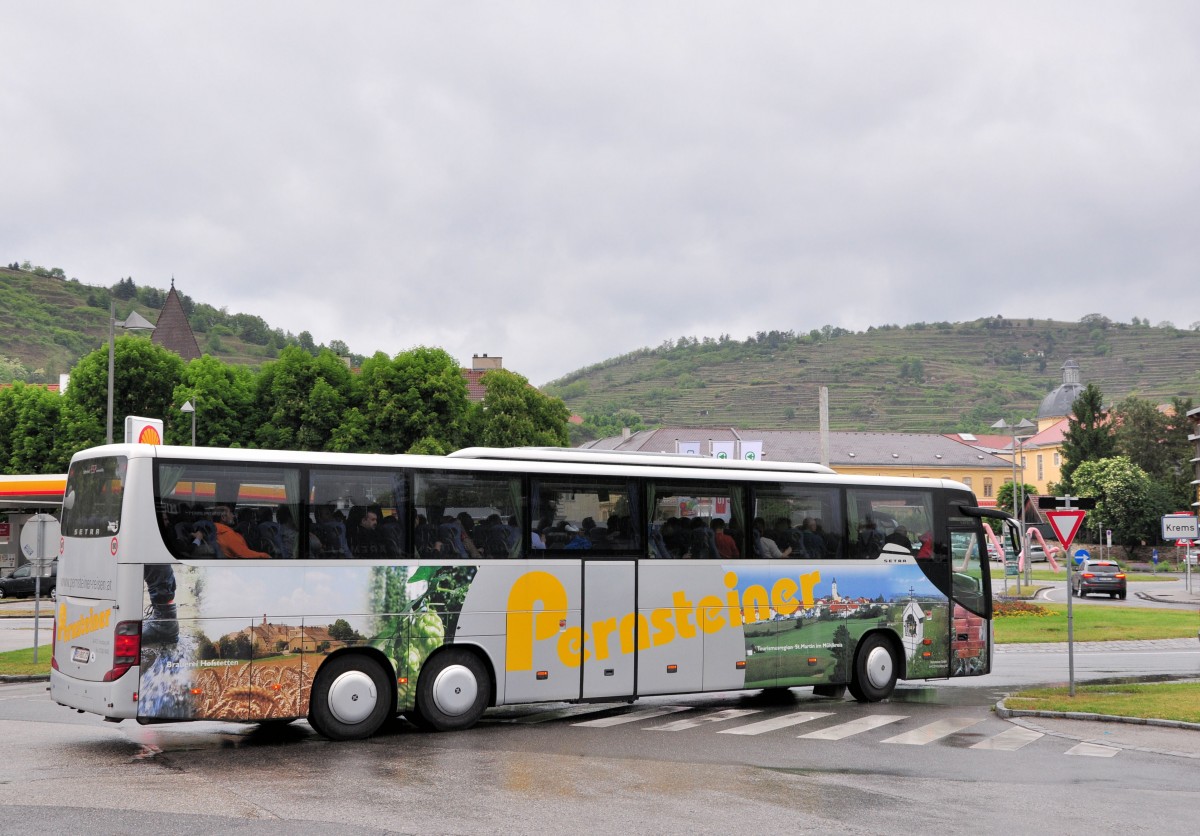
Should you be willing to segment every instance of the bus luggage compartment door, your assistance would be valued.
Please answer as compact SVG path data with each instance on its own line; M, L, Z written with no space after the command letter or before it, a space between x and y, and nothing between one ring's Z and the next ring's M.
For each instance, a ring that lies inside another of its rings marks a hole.
M584 698L630 696L634 695L636 662L636 564L631 561L609 561L589 560L584 563L584 628L587 633L582 678L582 694Z

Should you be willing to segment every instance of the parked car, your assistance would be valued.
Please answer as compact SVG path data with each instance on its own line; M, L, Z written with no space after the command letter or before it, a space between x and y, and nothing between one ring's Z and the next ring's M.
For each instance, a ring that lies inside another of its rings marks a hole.
M1111 597L1125 599L1127 595L1126 575L1116 562L1108 560L1085 560L1072 577L1071 594L1085 597L1091 593L1107 593Z
M32 572L32 564L26 563L16 569L7 576L0 578L0 599L6 598L29 597L34 595L37 578ZM51 564L50 575L40 578L40 588L43 596L55 598L56 590L57 560Z

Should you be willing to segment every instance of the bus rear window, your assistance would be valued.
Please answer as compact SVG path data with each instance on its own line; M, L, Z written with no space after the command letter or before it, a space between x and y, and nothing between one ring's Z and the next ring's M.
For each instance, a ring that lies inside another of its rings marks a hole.
M72 537L109 537L118 534L120 529L122 499L128 459L122 456L100 458L77 461L71 465L65 487L61 525L62 535Z

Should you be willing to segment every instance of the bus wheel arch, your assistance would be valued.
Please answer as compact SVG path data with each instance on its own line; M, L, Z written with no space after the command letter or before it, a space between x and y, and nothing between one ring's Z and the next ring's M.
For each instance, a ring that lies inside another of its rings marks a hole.
M482 651L470 645L446 645L430 656L423 665L417 681L415 719L418 726L437 731L450 731L466 729L474 725L487 707L494 702L495 678L490 661Z
M904 657L898 637L887 631L877 630L866 634L859 640L855 655L851 680L848 687L853 697L860 702L877 702L888 698L892 693L898 680L904 677Z
M328 657L316 672L311 690L308 720L317 732L332 740L355 740L370 737L395 713L396 699L395 679L390 664L382 653L370 648L348 648Z

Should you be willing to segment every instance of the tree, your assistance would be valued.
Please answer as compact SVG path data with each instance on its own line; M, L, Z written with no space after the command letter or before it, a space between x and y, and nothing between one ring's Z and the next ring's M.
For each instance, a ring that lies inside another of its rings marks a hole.
M166 425L166 441L173 444L189 444L191 436L191 418L178 412L178 408L189 400L196 409L196 445L222 447L245 446L253 441L256 422L255 386L254 375L248 369L227 364L209 355L188 362L183 372L181 381L173 393L174 408Z
M1060 484L1066 490L1075 490L1072 479L1073 472L1084 462L1095 461L1110 457L1115 454L1115 442L1103 406L1103 395L1099 388L1089 383L1075 400L1072 407L1072 415L1068 420L1069 427L1063 438L1063 459Z
M325 450L351 399L352 383L350 372L338 358L326 350L314 358L300 347L290 346L282 351L278 360L266 365L256 380L255 399L261 408L256 421L255 441L262 447L274 449L305 450Z
M328 626L328 633L332 639L345 642L353 641L362 638L345 619L338 619L333 623Z
M477 445L500 447L527 446L566 446L569 442L566 424L571 412L561 400L549 397L530 385L525 377L504 369L497 369L482 375L481 382L487 390L482 402L471 407L470 442Z
M368 444L372 452L394 453L408 451L420 441L424 451L434 450L443 454L458 448L466 430L469 403L465 381L458 363L443 349L418 347L389 360L385 354L378 353L364 361L359 381L362 413L368 427Z
M6 462L0 462L0 467L7 467L6 472L16 474L33 474L65 471L65 463L59 462L54 455L54 429L59 424L62 408L62 397L40 386L25 386L18 383L14 388L11 413L11 433L8 445L9 455Z
M175 411L174 392L182 379L184 364L179 356L143 337L121 336L115 340L113 417L114 441L121 441L124 416L133 415L164 419ZM62 400L62 411L54 447L54 455L64 468L71 455L80 449L104 443L108 379L108 346L84 355L72 370L70 384Z
M998 508L1006 510L1013 508L1013 483L1011 479L1000 486L996 493L996 504ZM1026 483L1022 483L1020 487L1021 495L1026 498L1038 495L1038 489L1033 485Z
M1159 519L1167 510L1162 504L1167 501L1165 491L1155 486L1146 472L1122 455L1081 463L1074 473L1073 489L1079 496L1096 498L1096 509L1089 513L1085 525L1113 530L1114 541L1124 546L1129 557L1140 543L1158 538Z

